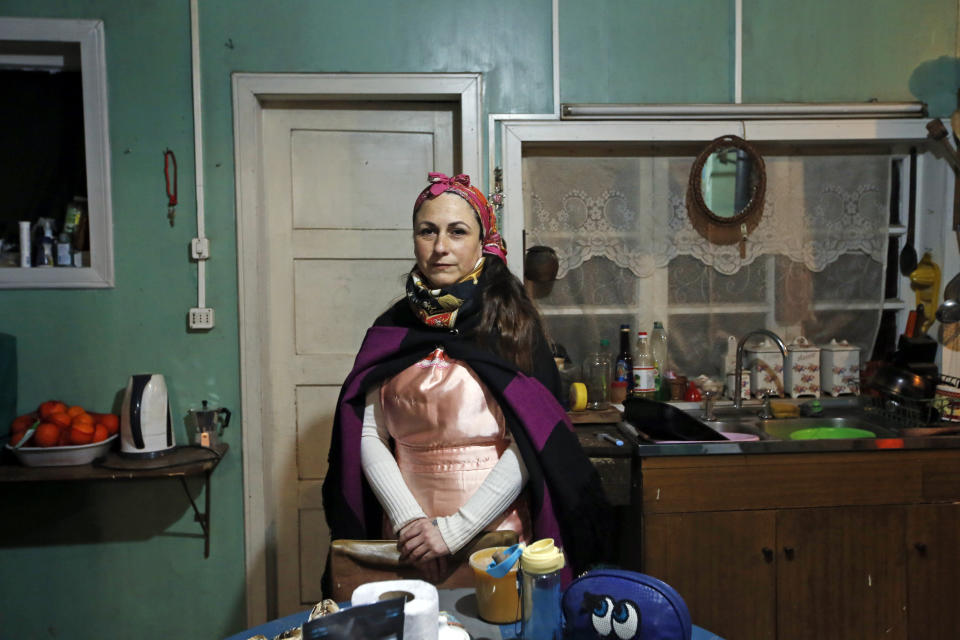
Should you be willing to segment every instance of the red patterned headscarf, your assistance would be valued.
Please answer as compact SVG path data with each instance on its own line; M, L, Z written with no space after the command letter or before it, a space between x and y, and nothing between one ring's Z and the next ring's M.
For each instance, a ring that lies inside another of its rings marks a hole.
M428 179L431 184L422 191L417 198L413 208L414 215L426 200L431 199L448 192L454 193L464 199L474 210L481 225L482 233L483 252L497 256L506 263L506 249L496 226L496 217L492 207L480 190L470 184L470 177L465 174L460 174L450 177L438 172L429 172Z

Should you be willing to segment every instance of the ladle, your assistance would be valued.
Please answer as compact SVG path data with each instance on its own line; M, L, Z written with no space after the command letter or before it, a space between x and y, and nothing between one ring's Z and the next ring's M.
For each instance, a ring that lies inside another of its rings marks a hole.
M949 281L944 290L942 303L937 310L935 314L937 320L944 324L948 324L960 321L960 272Z

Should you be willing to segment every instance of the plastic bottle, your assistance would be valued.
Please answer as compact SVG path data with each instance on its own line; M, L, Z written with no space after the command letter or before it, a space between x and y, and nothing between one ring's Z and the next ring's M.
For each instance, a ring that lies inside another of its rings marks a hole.
M532 543L525 548L520 560L522 613L521 639L526 640L554 640L560 638L561 630L561 598L562 592L561 571L565 564L563 554L550 537Z
M656 400L656 369L650 341L646 331L638 331L637 351L633 369L634 387L632 396L652 400Z
M665 376L667 367L667 335L662 323L655 320L650 337L651 347L656 369L655 379L656 399L660 401L665 401L669 400L669 384Z
M622 402L632 389L633 385L633 361L630 344L631 333L629 324L621 324L619 337L620 343L611 388L611 401L618 403Z
M38 267L53 266L55 261L54 254L55 250L54 245L55 243L53 231L53 220L49 218L40 218L34 225L34 232L37 237L35 244L34 251L33 266Z

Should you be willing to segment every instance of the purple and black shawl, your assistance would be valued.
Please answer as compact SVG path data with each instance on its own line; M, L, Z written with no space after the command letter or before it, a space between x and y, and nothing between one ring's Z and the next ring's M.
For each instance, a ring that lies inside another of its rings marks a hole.
M332 539L380 539L383 514L378 501L367 483L361 467L360 442L366 391L423 358L440 345L451 357L467 362L495 395L505 416L507 426L517 443L529 473L526 489L535 539L552 537L567 555L568 569L578 573L595 563L609 560L612 512L604 494L597 472L582 450L563 407L558 400L559 377L544 338L538 346L534 376L528 376L496 354L453 330L428 328L415 318L405 300L400 301L378 319L368 331L352 368L342 387L335 416L329 460L329 470L323 486L324 507Z

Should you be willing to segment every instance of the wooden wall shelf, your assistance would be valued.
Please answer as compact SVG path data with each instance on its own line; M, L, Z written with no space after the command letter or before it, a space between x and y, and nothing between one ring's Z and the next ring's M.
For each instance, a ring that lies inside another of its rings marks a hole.
M202 527L204 539L204 558L209 558L211 497L210 475L230 447L223 443L210 448L195 446L182 446L170 453L151 459L139 459L123 457L116 451L109 452L105 457L85 465L50 467L26 467L6 458L0 466L0 482L60 482L101 480L132 480L152 478L175 478L179 480L195 513L195 519ZM204 512L200 511L189 491L185 478L193 476L202 476L204 480Z

